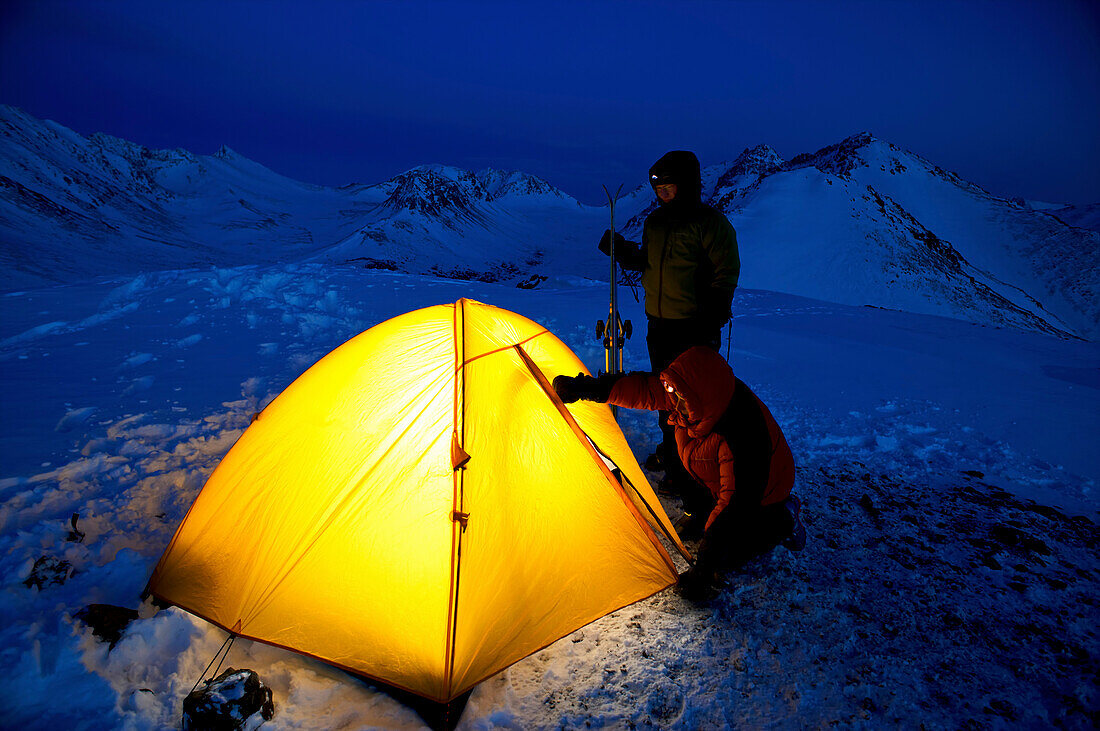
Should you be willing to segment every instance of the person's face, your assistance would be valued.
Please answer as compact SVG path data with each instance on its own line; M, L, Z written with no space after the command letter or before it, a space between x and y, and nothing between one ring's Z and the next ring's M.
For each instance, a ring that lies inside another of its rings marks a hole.
M680 414L685 421L688 419L688 411L686 402L682 395L669 383L662 381L663 387L670 396L674 403L673 410Z
M655 187L655 191L658 198L664 203L666 203L674 199L677 191L677 185L670 183L666 184L660 184Z

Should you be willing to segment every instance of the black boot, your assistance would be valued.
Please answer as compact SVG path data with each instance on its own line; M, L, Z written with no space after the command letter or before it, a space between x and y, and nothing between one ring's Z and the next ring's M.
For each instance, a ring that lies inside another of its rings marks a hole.
M685 512L673 525L682 542L689 542L699 540L703 536L706 518L706 514L692 513Z

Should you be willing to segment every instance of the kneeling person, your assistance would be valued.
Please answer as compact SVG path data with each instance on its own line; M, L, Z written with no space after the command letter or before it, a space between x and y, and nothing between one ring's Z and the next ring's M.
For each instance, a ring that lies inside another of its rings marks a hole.
M641 373L554 378L553 387L565 404L581 400L604 402L628 408L669 411L668 423L674 427L677 450L685 468L701 488L693 495L685 495L684 511L691 516L681 535L689 540L702 529L702 538L695 566L680 577L680 590L689 599L701 599L709 593L716 573L734 569L781 543L794 550L802 550L806 534L799 517L800 501L791 494L795 474L793 456L782 432L765 405L735 374L720 354L706 347L693 347L678 357L661 374Z

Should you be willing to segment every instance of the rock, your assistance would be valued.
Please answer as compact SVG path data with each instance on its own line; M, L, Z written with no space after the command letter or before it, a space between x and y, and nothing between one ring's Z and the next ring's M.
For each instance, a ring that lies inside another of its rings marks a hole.
M1011 702L1002 699L992 698L986 707L982 709L985 714L993 716L999 716L1009 720L1014 720L1019 717L1017 710Z
M35 586L40 589L50 586L64 584L74 573L72 565L68 561L49 556L43 556L36 560L30 575L23 583L28 587Z
M881 526L881 512L877 506L875 506L873 501L869 495L863 494L860 499L859 502L860 507L869 515L877 526Z
M529 278L516 284L516 288L527 289L533 289L546 280L548 277L536 274L532 274Z
M66 540L70 542L82 543L86 536L86 533L78 529L78 522L80 515L77 513L73 513L70 520L71 529L69 531Z
M994 525L991 529L991 533L994 538L1005 546L1018 547L1025 551L1043 556L1051 556L1053 552L1046 543L1039 539L1029 535L1012 525Z
M184 731L237 731L246 727L253 729L274 716L274 707L271 690L263 685L255 671L246 669L238 670L229 668L219 676L204 683L203 687L190 693L184 701L183 726Z
M138 618L138 610L104 604L92 604L78 611L73 617L91 628L94 635L102 640L107 641L112 649L121 637L124 630L130 623Z
M982 564L994 570L1002 570L1002 566L991 553L984 553L981 559Z

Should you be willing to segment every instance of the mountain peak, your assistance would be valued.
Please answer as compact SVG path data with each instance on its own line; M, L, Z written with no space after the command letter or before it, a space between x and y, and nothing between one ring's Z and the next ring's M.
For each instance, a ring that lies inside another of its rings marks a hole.
M541 178L524 172L485 169L476 173L452 166L440 164L428 164L416 167L389 181L394 187L386 205L391 208L405 209L437 215L447 208L469 209L475 201L492 203L502 199L532 197L571 200L568 196Z
M869 131L864 131L851 136L842 141L839 145L845 147L852 149L856 149L881 141Z
M792 159L787 165L787 170L813 166L822 171L847 178L854 168L864 164L865 160L861 152L867 148L877 145L884 144L870 132L862 132L851 136L838 143L823 148L814 153L801 154Z
M224 143L213 156L215 158L226 161L231 161L238 160L243 157L226 145Z
M751 148L745 149L735 161L729 171L728 175L742 175L746 174L767 175L781 168L785 162L777 152L766 144L761 144Z
M488 193L473 173L444 165L423 165L412 169L392 179L393 190L383 206L391 210L410 210L436 216L444 214L448 209L468 211L474 200L488 200Z
M490 200L494 201L507 197L548 197L558 199L569 199L567 195L543 179L533 174L515 171L504 171L493 169L486 169L479 172L477 176L486 190Z

